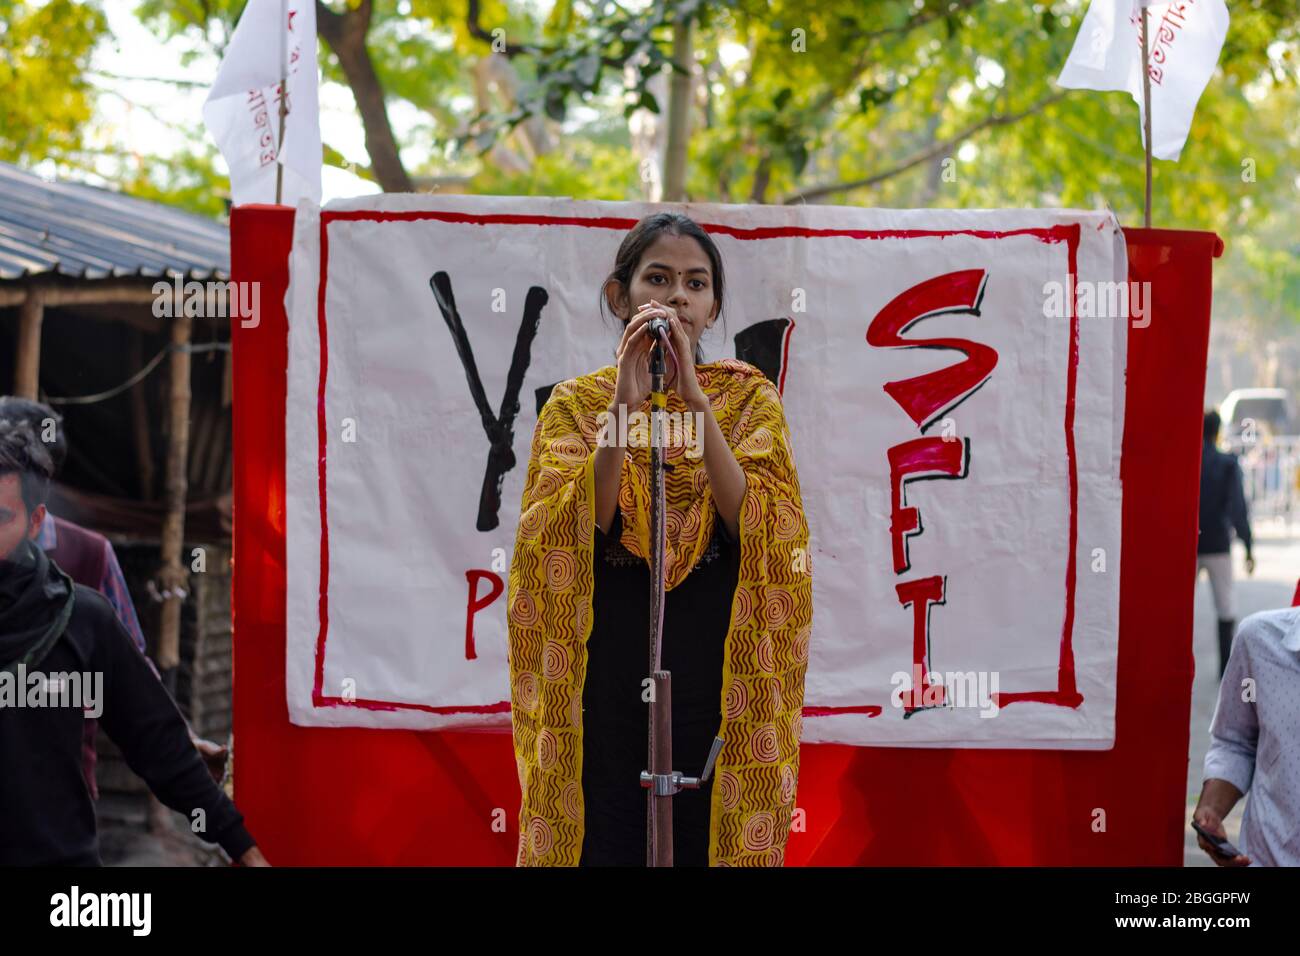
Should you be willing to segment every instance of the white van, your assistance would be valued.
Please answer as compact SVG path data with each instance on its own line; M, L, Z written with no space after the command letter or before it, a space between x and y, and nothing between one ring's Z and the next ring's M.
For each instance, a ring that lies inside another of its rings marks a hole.
M1280 388L1244 388L1231 391L1220 406L1219 413L1222 420L1221 438L1234 445L1241 433L1244 422L1249 419L1254 422L1257 435L1287 436L1296 434L1298 424L1288 390Z

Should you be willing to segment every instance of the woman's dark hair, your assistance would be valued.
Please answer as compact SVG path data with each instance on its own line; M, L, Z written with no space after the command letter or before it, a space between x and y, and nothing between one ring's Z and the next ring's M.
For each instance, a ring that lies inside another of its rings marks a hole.
M601 284L599 298L601 314L605 314L606 297L605 288L612 279L618 281L626 292L630 291L631 281L645 251L663 234L685 236L696 240L710 260L713 276L712 289L718 308L717 318L722 320L722 305L725 288L724 270L721 254L713 240L701 226L688 216L676 213L662 212L643 218L625 236L616 254L614 268ZM703 364L702 350L697 343L694 360L696 364Z

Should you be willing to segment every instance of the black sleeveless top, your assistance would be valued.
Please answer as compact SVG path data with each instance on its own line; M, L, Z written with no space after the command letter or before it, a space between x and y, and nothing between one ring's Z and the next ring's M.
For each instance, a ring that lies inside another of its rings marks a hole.
M583 696L583 759L582 778L585 812L581 866L645 866L648 790L640 786L639 774L647 768L648 703L643 700L643 681L649 677L649 564L621 546L622 520L618 507L608 535L595 528L593 618ZM739 566L739 548L717 518L714 535L700 561L680 585L666 592L661 665L672 674L673 767L686 775L699 776L721 722L722 664ZM683 790L673 797L674 861L677 866L707 866L712 778L699 790Z

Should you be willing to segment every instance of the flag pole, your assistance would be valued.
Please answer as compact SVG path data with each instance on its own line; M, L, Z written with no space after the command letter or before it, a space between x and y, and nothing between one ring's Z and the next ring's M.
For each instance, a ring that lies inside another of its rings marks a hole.
M1152 131L1151 108L1151 89L1149 69L1149 53L1148 34L1149 12L1146 0L1141 0L1142 79L1143 83L1144 114L1145 176L1144 226L1151 229L1152 187Z
M282 198L283 162L283 151L287 111L287 56L288 34L288 0L280 0L280 30L282 39L280 49L279 128L276 157L276 191L275 204L280 205Z

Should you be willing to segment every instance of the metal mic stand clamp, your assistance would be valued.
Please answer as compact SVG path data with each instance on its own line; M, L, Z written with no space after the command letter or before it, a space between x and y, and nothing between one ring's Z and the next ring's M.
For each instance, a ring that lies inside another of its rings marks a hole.
M644 771L640 775L642 788L650 788L654 795L661 796L674 794L684 789L699 789L710 777L717 757L724 743L723 738L716 736L700 777L685 776L677 770L667 774L654 774ZM656 673L656 685L661 674L666 686L670 672L661 671Z

